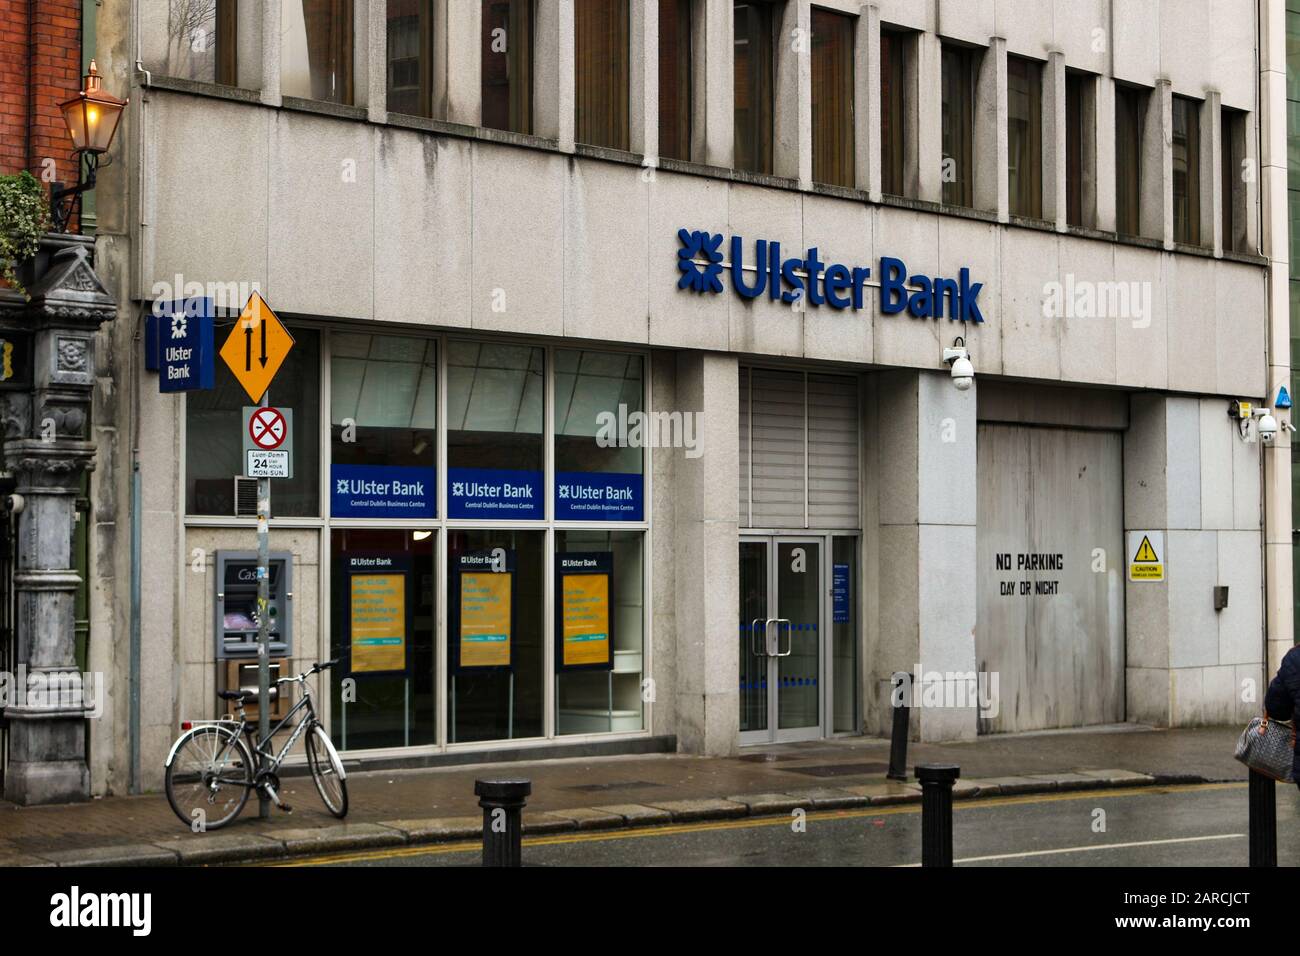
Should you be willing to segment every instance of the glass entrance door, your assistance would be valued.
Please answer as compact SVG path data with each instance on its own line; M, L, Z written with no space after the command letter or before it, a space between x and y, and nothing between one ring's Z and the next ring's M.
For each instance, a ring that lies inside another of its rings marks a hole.
M742 538L740 543L739 636L739 687L741 744L813 739L823 736L824 700L822 622L826 591L820 538Z

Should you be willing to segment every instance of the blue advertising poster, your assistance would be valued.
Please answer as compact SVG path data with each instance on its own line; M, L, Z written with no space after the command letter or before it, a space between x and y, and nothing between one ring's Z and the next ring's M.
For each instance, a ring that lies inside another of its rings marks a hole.
M604 520L637 521L643 520L643 476L639 474L559 472L556 476L555 519L560 520Z
M436 518L436 476L433 467L335 464L331 466L331 515L335 517L394 518Z
M152 330L146 327L146 365L150 349L154 349L159 377L159 392L166 393L211 389L214 384L215 352L214 339L215 331L213 299L197 297L180 301L155 303L151 314Z
M454 519L543 519L542 490L542 473L535 471L503 469L449 468L448 473L448 515Z
M850 566L846 564L833 564L832 577L833 623L850 623Z

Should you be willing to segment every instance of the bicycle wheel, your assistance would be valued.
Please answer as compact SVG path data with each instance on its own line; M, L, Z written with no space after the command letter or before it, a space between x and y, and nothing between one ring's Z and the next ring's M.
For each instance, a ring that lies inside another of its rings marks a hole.
M330 813L341 820L346 816L348 808L346 781L341 763L323 728L317 723L307 731L305 744L309 767L318 792Z
M253 764L245 743L237 733L226 727L209 725L193 729L182 739L166 769L165 790L171 808L186 826L193 828L196 820L200 820L200 829L208 831L218 829L237 817L247 801L253 780Z

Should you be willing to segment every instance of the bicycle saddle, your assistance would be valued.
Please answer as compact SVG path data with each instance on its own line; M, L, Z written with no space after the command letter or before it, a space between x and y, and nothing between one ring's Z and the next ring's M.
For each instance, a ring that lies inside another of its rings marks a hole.
M238 700L253 701L257 699L257 693L250 691L228 690L218 692L218 697L223 700L232 701Z

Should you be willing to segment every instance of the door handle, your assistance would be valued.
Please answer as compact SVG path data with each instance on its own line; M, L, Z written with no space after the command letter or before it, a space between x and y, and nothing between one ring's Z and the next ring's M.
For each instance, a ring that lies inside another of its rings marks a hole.
M793 648L792 631L791 621L789 619L777 618L775 620L777 625L776 644L777 651L773 656L780 658L788 657L792 655ZM788 641L786 653L780 653L780 633L782 624L784 624Z
M751 636L750 643L751 655L758 657L767 656L765 651L756 649L754 642L758 632L758 623L764 619L756 618L751 623ZM766 634L766 622L764 628L764 634Z

